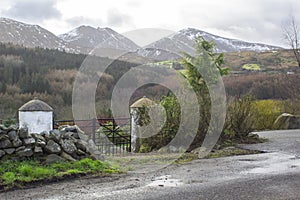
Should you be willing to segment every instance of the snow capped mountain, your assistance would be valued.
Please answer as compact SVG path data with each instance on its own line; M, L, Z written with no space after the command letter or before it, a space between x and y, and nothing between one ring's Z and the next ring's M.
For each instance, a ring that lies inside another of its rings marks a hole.
M44 48L64 50L71 53L82 53L87 54L96 47L109 50L114 50L122 52L135 51L140 47L127 38L120 34L109 28L95 28L88 26L81 26L67 33L57 36L45 29L37 25L33 25L20 22L11 19L5 18L0 18L0 42L7 43L11 43L25 46L30 48L39 47Z
M11 43L22 45L26 47L37 47L54 49L58 49L62 50L67 48L67 43L64 41L60 39L52 33L41 27L37 25L33 25L27 24L10 19L6 18L0 18L0 42Z
M127 38L120 34L109 28L97 28L97 29L90 26L81 26L79 27L74 29L67 33L58 36L58 37L67 42L72 46L80 48L89 51L96 47L99 48L104 48L121 50L128 51L134 51L136 50L140 47Z
M228 52L251 51L268 51L272 50L279 49L279 47L263 44L246 42L239 40L226 38L218 36L199 30L191 28L187 28L179 31L179 32L168 37L163 38L147 46L156 49L160 49L168 51L175 53L186 52L190 54L194 54L195 52L194 45L195 47L195 39L200 36L209 41L213 41L216 45L216 52Z
M111 55L122 53L131 52L131 56L141 57L153 60L169 60L181 58L181 52L186 52L190 54L195 54L195 39L200 36L204 37L206 40L215 42L217 52L262 51L267 51L279 49L279 47L263 44L245 42L240 40L226 38L218 36L199 30L191 28L184 29L172 35L163 38L151 44L144 48L138 46L133 41L109 28L96 28L89 26L81 26L74 29L67 33L57 36L45 29L37 25L32 25L5 18L0 18L0 42L7 43L8 42L21 45L28 47L38 47L63 50L73 53L79 53L88 54L95 48L99 49L100 55L109 57Z

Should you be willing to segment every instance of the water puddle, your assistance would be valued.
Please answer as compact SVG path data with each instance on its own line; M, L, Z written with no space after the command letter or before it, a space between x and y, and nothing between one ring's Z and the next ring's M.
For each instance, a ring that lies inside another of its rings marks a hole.
M163 176L157 177L149 184L146 186L153 187L176 187L184 184L183 183L180 179L172 179L170 175L165 175Z
M243 172L241 172L247 174L251 173L258 174L267 174L280 173L289 171L294 170L298 170L300 167L300 160L296 158L298 157L296 156L290 156L274 153L276 154L270 154L270 158L269 156L266 160L255 162L256 163L254 164L259 165L254 168Z

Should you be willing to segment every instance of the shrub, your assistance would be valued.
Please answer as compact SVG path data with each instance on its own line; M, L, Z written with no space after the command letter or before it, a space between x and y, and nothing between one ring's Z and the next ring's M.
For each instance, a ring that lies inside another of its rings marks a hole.
M166 112L166 120L164 125L160 131L154 135L150 137L141 139L141 146L139 152L145 153L151 151L160 149L160 148L165 146L173 139L176 134L177 133L180 122L180 107L176 97L173 95L169 95L162 100L161 104L164 108ZM146 123L142 123L145 124L149 123L147 117L146 119ZM156 131L158 130L153 130Z
M274 100L261 100L253 102L253 108L256 112L256 118L254 126L255 131L256 130L271 130L275 127L273 127L274 123L277 118L283 111L283 102Z
M225 125L222 136L222 142L226 141L228 144L228 141L236 140L243 141L243 139L247 139L249 133L253 131L270 130L274 129L274 123L277 118L280 114L284 112L284 108L285 102L277 100L256 100L251 96L245 96L241 98L230 98L228 101L227 111L227 115Z
M140 147L139 152L142 153L146 153L151 151L151 146L150 148L147 144L143 143Z
M4 124L3 122L4 126L8 127L12 125L16 125L17 124L17 120L15 119L10 118L5 120L4 119Z
M287 113L295 115L300 115L300 100L296 98L294 99L292 99L286 100L282 102L283 106L282 111L283 113Z
M235 98L229 99L227 109L227 113L225 125L225 129L229 132L231 132L232 131L237 139L242 139L247 137L249 133L253 131L256 120L256 114L257 112L255 108L253 108L252 104L254 99L250 96L243 96L245 97L239 99Z

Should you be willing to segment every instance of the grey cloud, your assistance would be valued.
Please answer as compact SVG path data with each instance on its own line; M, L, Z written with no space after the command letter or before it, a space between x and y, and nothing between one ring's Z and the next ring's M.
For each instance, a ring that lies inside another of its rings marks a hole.
M138 7L142 5L142 2L139 0L129 0L127 3L128 6L133 7Z
M110 9L107 14L107 24L112 25L110 26L115 26L115 27L124 25L124 24L128 26L128 25L132 23L131 17L129 15L122 13L116 9Z
M3 13L9 17L13 17L13 18L29 20L34 21L38 21L46 19L56 18L60 18L62 16L61 15L60 11L55 8L56 0L42 0L44 1L38 0L33 0L21 1L21 0L16 2L7 10Z
M230 1L231 4L216 6L214 9L215 15L211 14L207 11L209 7L203 8L199 7L199 12L196 8L192 13L187 10L182 11L184 22L184 24L188 24L191 19L193 20L192 24L197 24L198 29L209 29L220 30L220 32L225 32L237 38L252 42L268 43L283 46L282 23L289 17L289 13L293 12L300 21L300 9L298 0L252 0L247 2L237 1Z
M103 21L100 19L96 19L88 18L81 16L77 16L72 18L71 18L67 20L66 19L67 23L68 23L72 26L88 25L98 27L98 26L102 26L103 25Z

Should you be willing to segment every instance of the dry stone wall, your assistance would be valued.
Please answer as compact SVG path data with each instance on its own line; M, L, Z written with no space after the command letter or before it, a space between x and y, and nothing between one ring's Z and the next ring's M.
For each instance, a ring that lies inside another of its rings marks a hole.
M92 141L76 126L64 126L59 128L59 130L53 130L49 132L43 132L39 134L35 133L29 133L27 129L23 128L19 129L15 126L6 127L0 124L0 159L12 159L23 160L29 158L38 158L50 163L52 162L65 160L74 161L79 160L85 158L98 158L99 156Z

